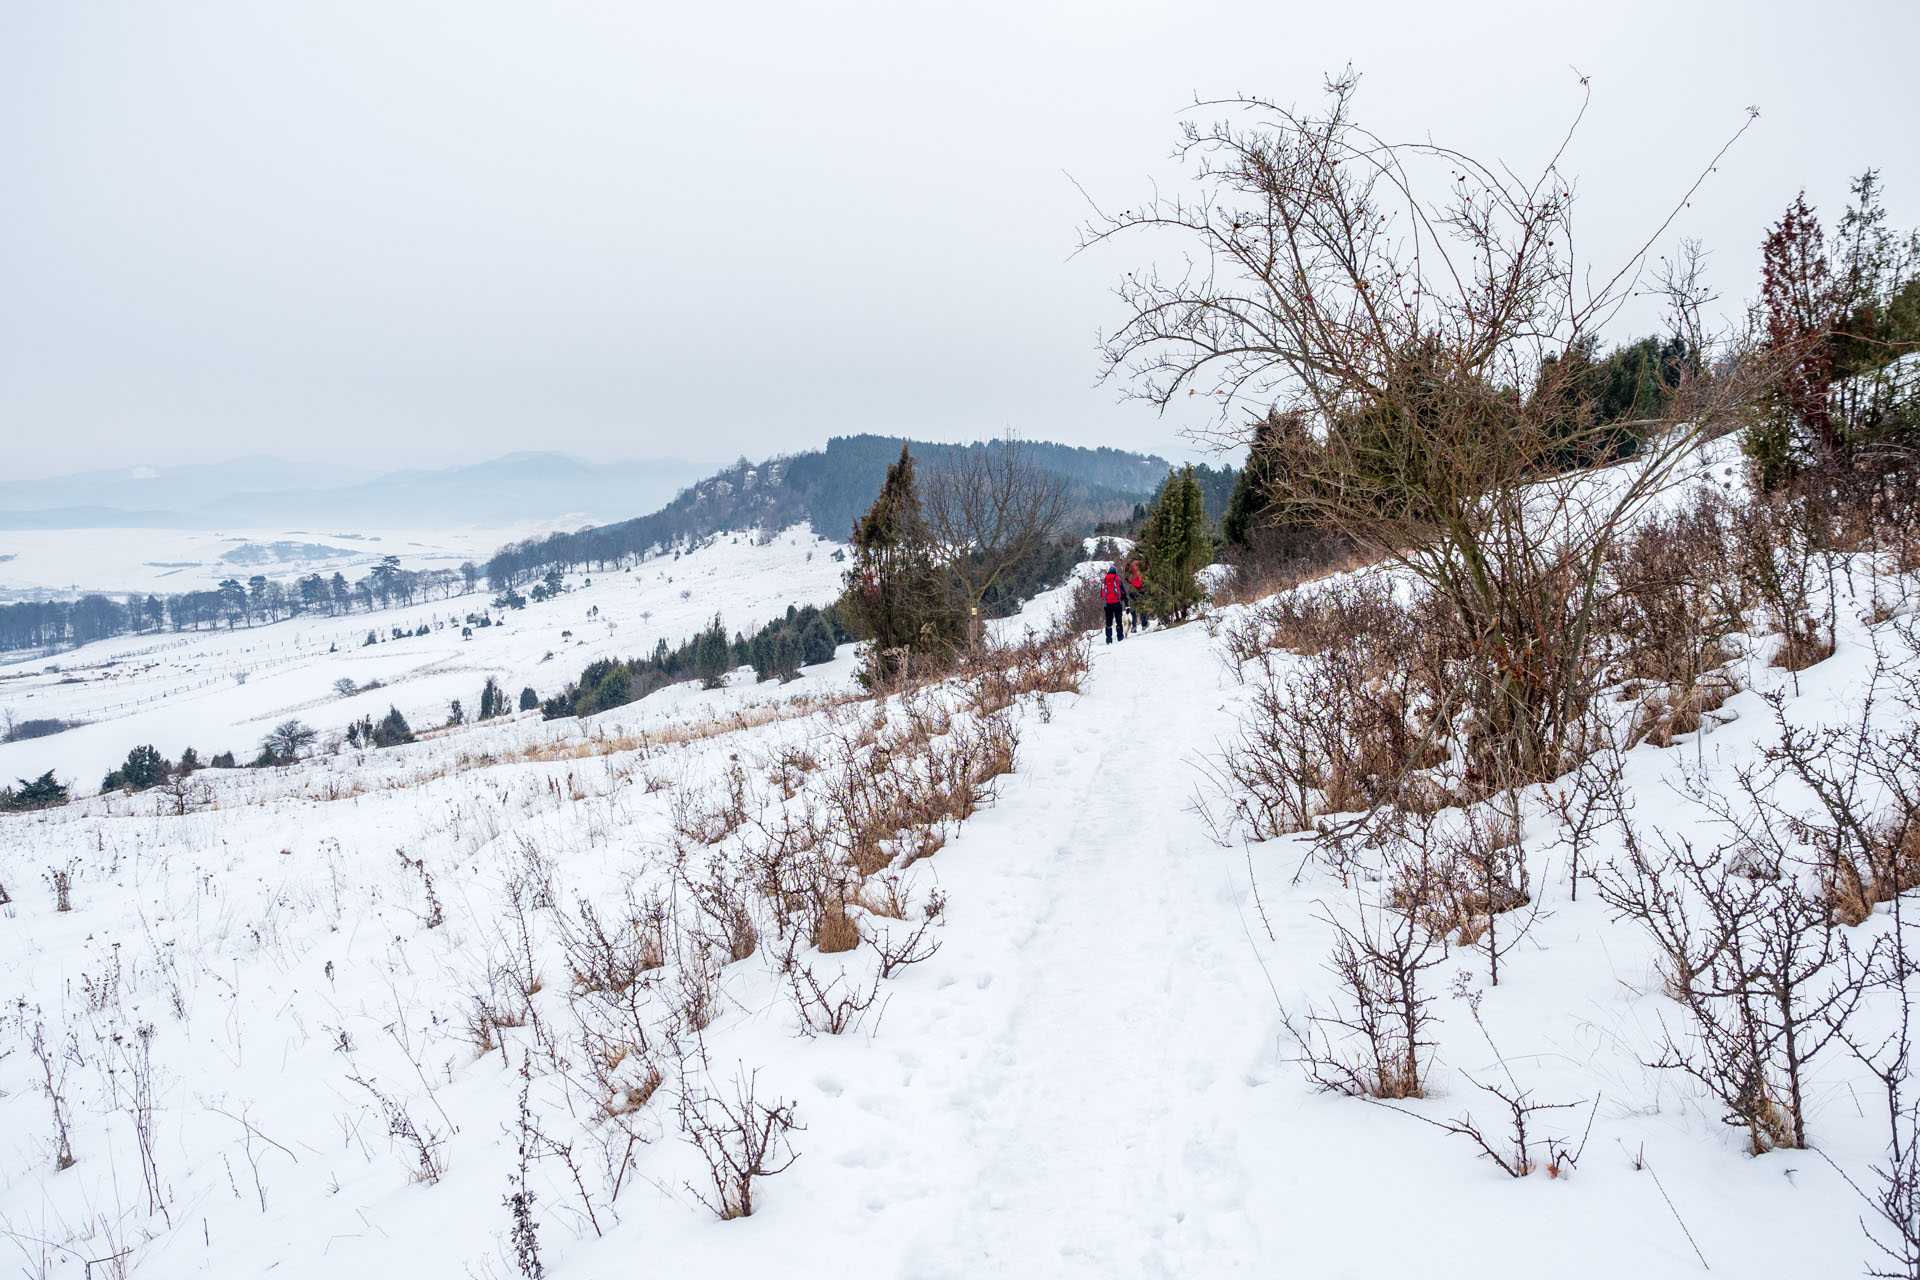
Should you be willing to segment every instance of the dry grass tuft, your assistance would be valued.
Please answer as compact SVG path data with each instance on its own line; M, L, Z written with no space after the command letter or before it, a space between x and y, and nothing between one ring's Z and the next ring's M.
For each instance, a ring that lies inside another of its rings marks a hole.
M837 899L830 899L820 913L812 932L812 941L815 948L824 954L833 954L855 950L862 941L858 927L846 911L844 903Z

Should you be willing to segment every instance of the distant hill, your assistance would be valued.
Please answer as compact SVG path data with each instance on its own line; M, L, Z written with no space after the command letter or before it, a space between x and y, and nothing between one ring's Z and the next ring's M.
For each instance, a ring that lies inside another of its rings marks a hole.
M333 464L298 463L260 454L216 463L173 466L131 465L40 479L0 481L0 517L11 517L7 527L57 528L63 525L48 522L63 512L88 522L84 527L115 527L121 514L147 520L180 514L211 501L250 491L309 491L355 484L375 478L377 470Z
M591 522L619 519L658 504L710 470L711 465L671 459L595 464L555 452L515 454L469 466L374 473L360 469L259 457L218 464L177 468L125 467L41 480L0 483L0 529L125 528L131 527L218 528L311 526L444 528L569 519Z
M887 470L905 444L922 467L966 451L1003 447L999 441L966 445L913 442L898 437L861 435L832 438L824 449L775 458L756 464L743 460L690 486L658 511L626 521L533 539L503 547L488 563L488 574L497 585L521 582L550 566L570 567L599 565L733 529L783 527L804 521L821 535L843 540L878 492ZM1089 527L1102 520L1120 518L1158 489L1170 467L1164 459L1112 449L1026 442L1039 463L1069 481L1073 524Z
M374 525L436 527L463 525L499 526L572 515L589 522L622 516L666 498L709 469L709 465L674 460L591 463L559 453L517 453L480 464L437 470L400 470L360 484L327 490L240 494L201 506L194 514L228 527L295 522L366 527Z

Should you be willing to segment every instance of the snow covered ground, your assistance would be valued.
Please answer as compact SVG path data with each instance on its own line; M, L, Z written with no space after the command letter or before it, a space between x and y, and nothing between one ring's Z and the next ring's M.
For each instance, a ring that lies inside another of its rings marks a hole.
M294 716L325 734L397 705L417 731L445 722L453 698L472 716L486 678L493 675L512 699L529 684L544 697L557 692L594 658L646 656L661 637L676 646L720 613L731 629L751 631L796 604L826 604L838 594L843 565L832 558L836 547L798 526L760 547L751 535L722 535L693 552L649 560L630 572L573 576L573 590L518 610L489 610L486 592L411 607L333 617L306 615L275 624L235 630L122 636L48 659L0 665L0 706L20 720L52 718L90 722L52 737L0 744L0 778L33 777L50 768L88 790L134 746L149 742L170 759L192 745L203 759L225 750L250 759L265 731ZM333 691L340 679L385 687L342 698ZM461 635L466 614L489 612L497 624Z
M1017 703L1018 765L990 801L899 879L909 918L943 894L939 952L883 981L874 1010L847 1035L801 1034L773 944L720 968L701 1046L636 1112L649 1141L606 1164L608 1131L560 1083L605 1046L567 1033L585 999L552 934L560 919L691 881L675 797L715 798L738 776L778 813L789 761L859 736L871 709L849 702L851 652L789 687L681 688L587 721L474 725L411 747L219 777L184 816L149 792L0 821L0 1187L0 1255L28 1275L76 1276L116 1255L134 1275L516 1275L510 1226L523 1085L556 1143L531 1162L538 1247L548 1275L872 1276L1478 1276L1496 1268L1590 1277L1696 1275L1799 1277L1861 1274L1860 1204L1833 1166L1862 1179L1879 1154L1871 1091L1837 1055L1819 1064L1812 1150L1749 1157L1712 1102L1647 1062L1669 1010L1644 936L1571 885L1556 820L1535 803L1522 827L1541 915L1491 987L1482 952L1464 949L1439 974L1436 1090L1408 1111L1499 1121L1469 1079L1508 1067L1540 1100L1577 1104L1552 1121L1585 1147L1569 1176L1509 1179L1458 1138L1382 1107L1312 1089L1281 1018L1328 994L1326 912L1352 893L1317 871L1295 882L1303 838L1221 845L1200 812L1207 758L1231 732L1249 694L1210 626L1197 623L1097 646L1082 692ZM457 631L358 650L367 619L302 622L148 648L130 638L73 686L45 676L0 685L27 713L113 716L86 730L0 749L0 774L53 766L89 781L134 742L237 749L290 713L328 729L394 701L411 715L476 693L487 672L546 691L592 658L681 639L718 609L733 628L832 593L840 566L798 531L761 548L744 539L601 579L462 642ZM1775 728L1762 694L1780 692L1797 723L1844 723L1864 694L1870 643L1897 646L1896 623L1867 623L1850 599L1835 656L1795 677L1765 665L1770 640L1753 641L1724 723L1627 757L1638 819L1670 835L1712 833L1686 781L1751 765ZM759 1184L752 1217L719 1222L695 1200L704 1169L673 1116L676 1089L728 1091L743 1078L796 1108L795 1163ZM468 1030L476 990L531 972L526 1021L478 1052ZM806 962L862 982L876 963L868 945ZM56 1173L56 1123L44 1077L63 1095L76 1164ZM339 675L392 681L376 694L334 701L326 690ZM423 1180L407 1127L426 1136L440 1173ZM54 878L71 875L72 911L55 911ZM1064 602L1064 589L1028 608L1036 624Z

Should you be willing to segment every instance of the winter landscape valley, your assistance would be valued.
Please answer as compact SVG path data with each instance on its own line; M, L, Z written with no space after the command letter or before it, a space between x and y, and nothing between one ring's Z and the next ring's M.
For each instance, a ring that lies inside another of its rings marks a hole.
M1271 698L1310 686L1316 661L1283 647L1313 599L1361 600L1386 570L1351 571L1109 642L1060 627L1101 560L998 624L994 666L877 698L855 682L853 645L784 684L739 668L709 692L689 683L579 720L516 710L375 750L341 743L348 724L395 707L417 728L486 682L545 690L589 661L695 632L717 605L746 618L834 599L842 547L801 528L736 533L568 581L551 599L497 611L480 595L364 615L110 640L3 670L6 705L21 717L86 720L84 727L0 747L8 774L92 778L138 741L169 756L249 745L292 716L320 735L310 758L258 769L203 769L167 784L0 818L0 884L5 886L2 1218L12 1263L27 1274L334 1274L342 1267L508 1276L529 1247L552 1275L614 1275L632 1262L729 1274L834 1274L852 1249L878 1275L1113 1275L1475 1273L1489 1223L1571 1275L1682 1274L1700 1265L1751 1276L1844 1274L1884 1136L1884 1096L1869 1067L1831 1044L1807 1065L1805 1112L1819 1149L1755 1156L1697 1080L1654 1065L1685 1032L1656 937L1597 888L1633 840L1712 849L1736 834L1741 778L1782 815L1822 811L1772 754L1792 734L1913 736L1913 580L1863 552L1826 565L1837 644L1832 656L1790 672L1762 621L1726 641L1727 698L1694 728L1611 755L1612 788L1582 774L1516 792L1503 810L1525 907L1447 935L1423 958L1422 1097L1371 1103L1318 1088L1301 1059L1343 996L1331 955L1343 929L1386 928L1388 888L1357 852L1336 867L1306 832L1273 836L1228 774ZM1661 509L1734 488L1737 457L1723 449L1690 468ZM1870 1045L1896 1028L1884 990L1852 1012L1851 1035ZM1397 1223L1352 1255L1353 1205L1394 1203ZM1884 902L1843 938L1859 961L1894 927ZM1469 1118L1501 1159L1534 1163L1523 1179L1444 1126ZM1503 1095L1536 1107L1520 1146ZM737 1187L752 1215L722 1222Z
M412 0L15 4L0 12L0 888L0 1279L977 1280L1920 1278L1920 236L1910 88L1920 5L1630 0L1601 12L1492 3L908 6Z

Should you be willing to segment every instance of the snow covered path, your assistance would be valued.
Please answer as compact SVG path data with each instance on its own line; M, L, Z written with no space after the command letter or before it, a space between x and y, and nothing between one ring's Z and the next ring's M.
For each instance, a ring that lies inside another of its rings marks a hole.
M1554 902L1555 917L1488 1006L1489 1020L1542 1095L1564 1099L1653 1088L1654 1105L1608 1106L1575 1178L1510 1180L1462 1143L1383 1107L1314 1091L1290 1060L1277 1005L1323 983L1328 930L1315 916L1324 888L1288 886L1296 854L1279 844L1254 850L1267 921L1255 914L1244 851L1218 847L1193 809L1198 759L1232 729L1238 692L1199 625L1100 645L1082 696L1058 701L1051 721L1028 720L1007 788L927 864L949 896L941 952L893 980L878 1029L795 1044L778 1015L757 1022L767 1081L801 1106L800 1162L769 1185L753 1218L660 1237L659 1268L722 1275L842 1276L848 1272L910 1280L1006 1277L1302 1276L1330 1280L1481 1275L1493 1236L1508 1256L1548 1260L1557 1276L1697 1276L1701 1267L1673 1214L1683 1208L1716 1264L1753 1277L1846 1273L1827 1234L1750 1232L1739 1223L1833 1211L1833 1181L1809 1161L1756 1161L1738 1153L1719 1125L1662 1093L1634 1061L1601 1063L1595 1043L1633 1043L1625 1015L1636 997L1579 942L1606 919L1599 904ZM1452 1115L1475 1101L1456 1071L1490 1068L1466 1014L1443 996L1435 1010L1461 1030L1425 1110ZM613 1239L582 1245L583 1275L619 1275L620 1248ZM1635 1155L1657 1162L1679 1199L1670 1209Z
M911 1274L1087 1276L1217 1274L1256 1256L1242 1200L1251 1180L1241 1166L1236 1139L1247 1062L1230 1048L1235 1038L1270 1039L1248 1019L1268 1002L1253 950L1219 926L1235 912L1223 851L1204 841L1190 805L1196 775L1180 749L1221 706L1220 669L1197 647L1189 662L1167 663L1164 646L1201 640L1197 626L1189 634L1149 635L1099 649L1085 700L1032 733L1040 768L1028 772L967 843L965 877L943 961L974 973L978 995L946 1017L940 1044L922 1043L930 1068L922 1086L953 1100L959 1113L958 1147L968 1156L949 1228L910 1269Z

